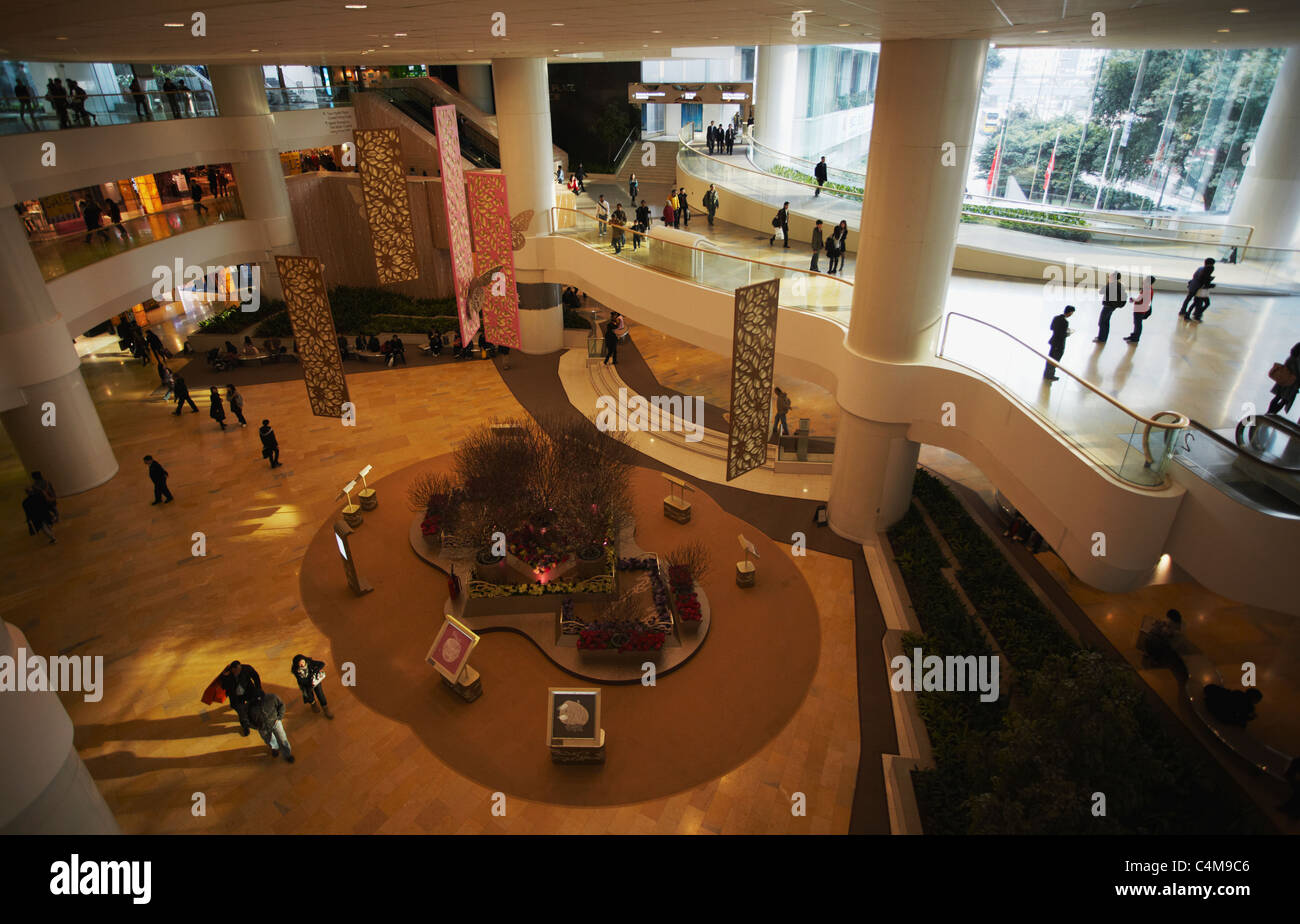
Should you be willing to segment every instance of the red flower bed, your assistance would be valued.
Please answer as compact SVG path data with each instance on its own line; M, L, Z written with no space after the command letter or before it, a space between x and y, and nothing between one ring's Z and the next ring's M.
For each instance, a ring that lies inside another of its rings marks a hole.
M618 632L607 627L591 627L582 630L579 636L578 648L589 650L605 650L616 649L620 652L641 651L658 651L663 647L666 633L644 629L635 629L627 633Z
M435 536L441 531L441 517L436 514L429 514L421 521L421 533L425 536Z
M669 583L672 589L678 614L683 621L690 622L696 622L702 620L702 610L696 593L690 569L683 565L671 565L668 570Z

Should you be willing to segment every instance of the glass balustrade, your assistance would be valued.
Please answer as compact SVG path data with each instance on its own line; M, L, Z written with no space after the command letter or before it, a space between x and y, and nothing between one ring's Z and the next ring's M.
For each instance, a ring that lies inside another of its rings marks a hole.
M779 304L783 307L825 315L847 326L852 299L852 285L845 280L795 267L755 260L720 251L702 236L693 244L656 237L654 230L644 235L627 227L623 230L625 243L618 258L658 272L680 277L696 284L730 293L737 287L772 279L780 279ZM556 207L551 214L551 232L578 239L588 246L613 254L611 225L596 220L593 213Z
M1043 379L1047 356L997 327L962 313L950 313L946 318L937 355L993 381L1095 463L1130 484L1151 489L1165 484L1175 443L1188 426L1187 417L1167 412L1148 418L1128 408L1061 366L1055 369L1058 380L1050 382Z
M208 209L208 213L198 214L190 201L178 202L153 213L124 220L119 227L105 221L94 233L82 230L31 243L33 254L46 281L53 279L124 252L220 222L245 218L239 197L232 192L224 197L204 197L203 203Z
M318 109L351 106L353 93L352 88L345 84L334 86L286 87L288 88L267 87L266 92L269 108L274 112L293 110Z
M10 96L0 97L0 133L9 134L166 120L215 116L219 114L213 94L207 90L198 89L187 91L141 91L138 95L126 90L108 94L90 94L80 99L66 98L66 105L55 106L51 100L43 96L22 99Z

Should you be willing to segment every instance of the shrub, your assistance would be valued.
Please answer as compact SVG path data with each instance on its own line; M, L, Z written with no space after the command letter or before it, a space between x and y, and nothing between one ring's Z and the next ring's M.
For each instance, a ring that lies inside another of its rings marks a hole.
M427 333L431 327L442 334L459 326L455 300L451 298L416 298L376 288L337 286L329 292L329 299L336 332L350 337L363 332ZM292 328L283 302L274 302L282 313L271 316L264 310L256 315L245 314L244 318L253 318L229 333L236 333L257 319L264 319L255 332L256 337L292 337Z
M962 206L961 222L976 222L1028 233L1068 240L1085 242L1091 240L1091 234L1085 230L1074 231L1065 228L1044 226L1040 223L1046 223L1086 228L1087 223L1084 218L1074 213L1041 211L997 206L967 205Z
M258 310L250 312L242 311L239 305L235 305L199 322L199 331L203 333L231 335L238 334L251 326L260 322L264 324L273 317L282 316L287 326L286 303L276 299L266 299L259 306ZM260 326L257 332L257 336L263 336ZM284 333L264 336L285 336Z

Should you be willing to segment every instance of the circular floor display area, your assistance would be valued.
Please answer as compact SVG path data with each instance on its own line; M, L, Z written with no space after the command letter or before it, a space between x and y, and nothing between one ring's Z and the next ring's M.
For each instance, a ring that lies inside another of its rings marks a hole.
M309 616L331 641L331 658L356 664L355 696L367 707L414 730L427 749L454 770L489 789L532 801L579 806L633 803L667 796L719 777L752 757L790 721L810 688L820 649L819 621L810 589L785 551L696 491L692 521L684 526L662 516L667 485L657 472L636 468L632 480L638 545L662 554L689 540L705 542L713 564L703 583L713 609L707 641L690 661L652 685L602 685L601 724L607 734L604 765L553 765L548 746L548 687L597 685L566 675L525 638L504 631L484 634L469 663L482 677L483 696L468 704L446 688L424 658L442 622L448 591L446 578L417 556L407 539L412 515L406 504L406 486L419 472L451 470L450 455L409 467L372 483L380 503L348 539L358 574L375 589L360 598L349 591L330 519L308 545L301 571L301 596ZM755 543L760 552L757 586L742 589L734 584L739 532Z

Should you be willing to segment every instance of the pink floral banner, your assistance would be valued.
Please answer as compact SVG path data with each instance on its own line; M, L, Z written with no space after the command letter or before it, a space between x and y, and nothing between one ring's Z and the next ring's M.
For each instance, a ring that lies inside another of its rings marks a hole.
M469 311L468 296L469 286L474 277L474 262L465 189L465 178L461 163L457 118L455 106L433 106L436 136L439 148L442 185L450 248L455 294L463 343L469 344L477 334L479 326L478 317Z
M477 277L500 266L500 279L493 278L487 285L482 304L482 323L486 340L491 343L516 348L520 347L518 303L513 256L512 229L508 205L506 176L498 172L472 171L466 175L470 222L474 241L474 272Z

